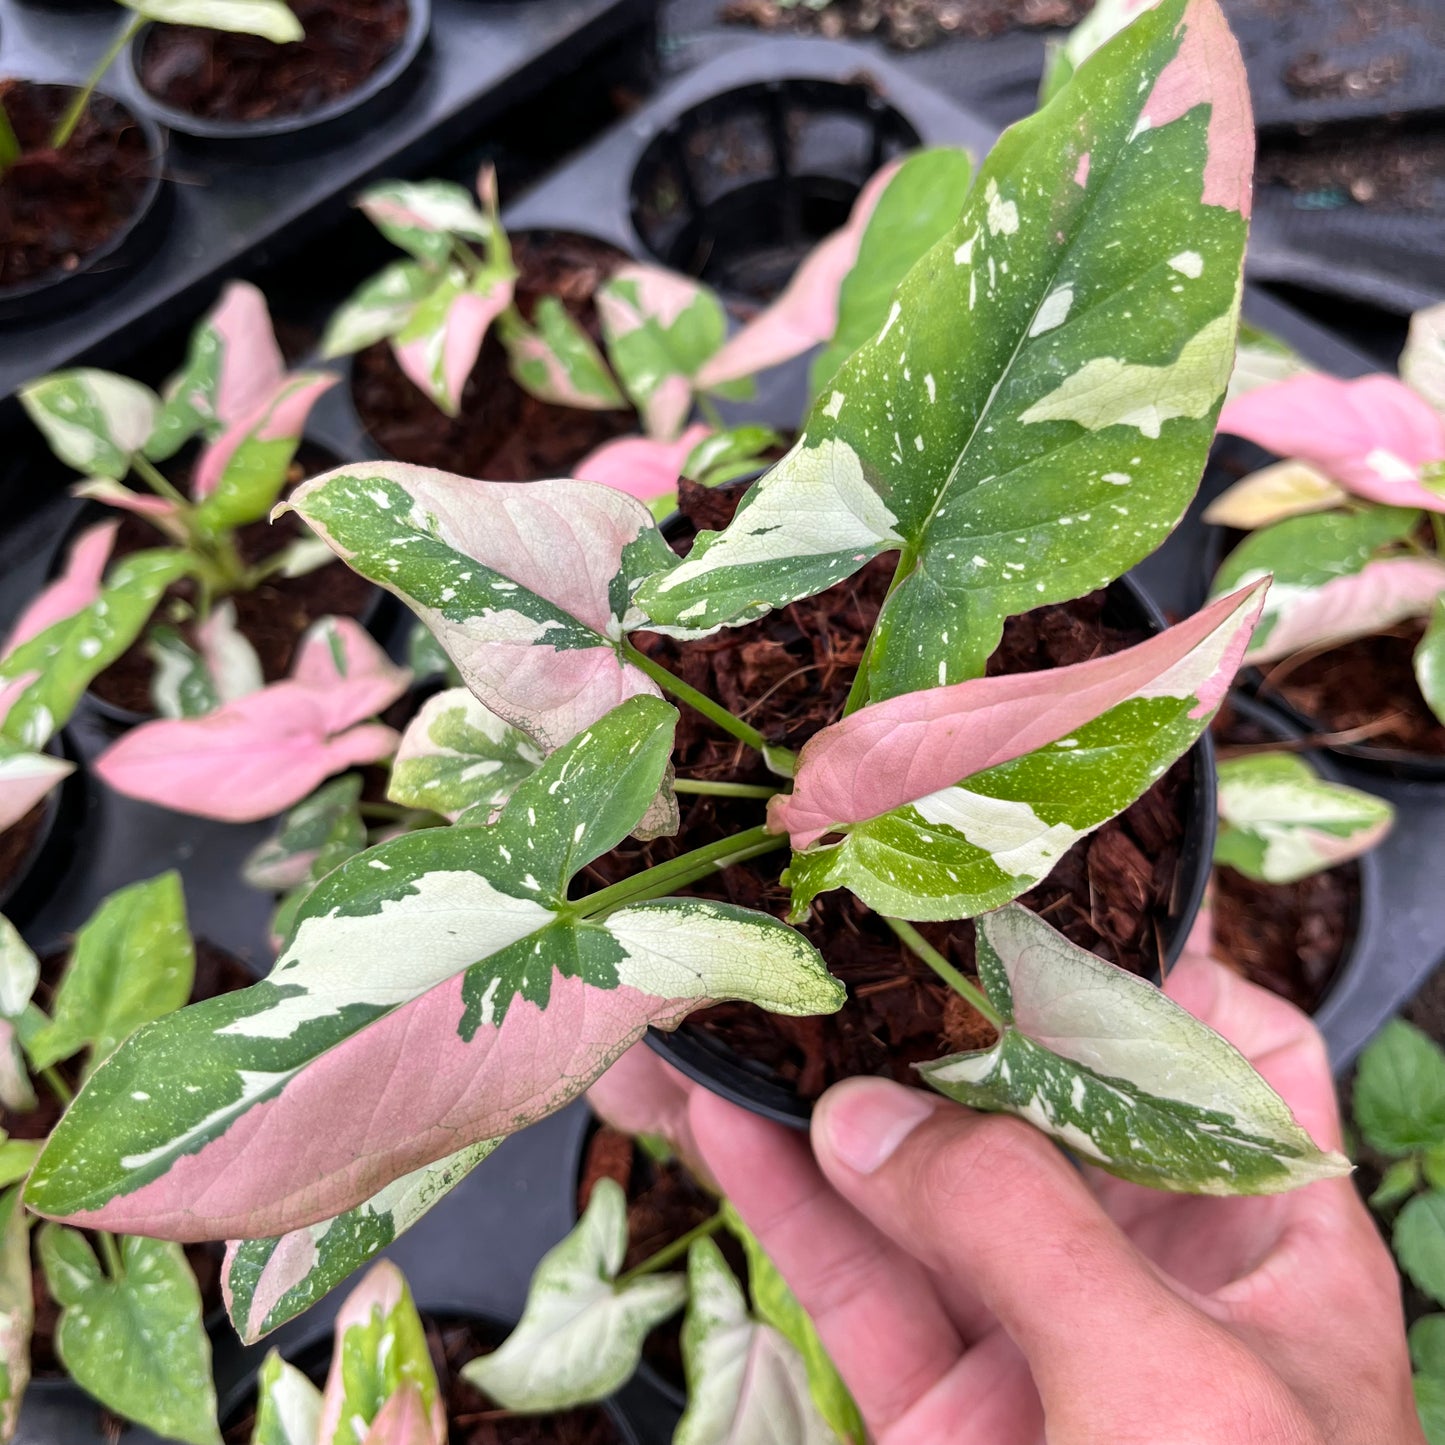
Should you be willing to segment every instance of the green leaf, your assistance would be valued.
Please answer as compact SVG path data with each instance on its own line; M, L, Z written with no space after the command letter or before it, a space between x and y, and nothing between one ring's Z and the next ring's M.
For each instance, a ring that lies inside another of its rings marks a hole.
M119 482L130 472L133 456L145 448L161 412L161 400L148 387L113 373L84 368L51 374L22 388L19 397L28 415L44 435L55 456L86 476L102 476Z
M546 402L583 409L614 409L627 405L606 363L590 337L556 296L543 296L536 305L531 326L513 309L504 314L499 323L499 334L508 351L511 374L520 386Z
M473 806L489 812L504 805L518 784L542 763L542 755L526 734L510 726L475 699L465 688L454 688L431 697L406 729L392 766L388 799L409 807L428 809L455 818Z
M428 266L413 260L401 260L393 263L362 284L330 318L320 345L320 355L328 360L355 353L379 341L398 335L411 322L419 304L435 288L435 273Z
M712 432L695 446L684 461L682 475L703 485L718 486L759 469L764 463L764 454L783 441L779 434L764 426L748 424L726 430Z
M0 1146L0 1188L6 1187L25 1178L42 1148L42 1140L6 1139Z
M341 1307L336 1323L333 1359L326 1386L318 1439L333 1445L365 1445L369 1428L389 1399L408 1386L419 1393L424 1412L432 1418L438 1439L445 1439L445 1410L422 1324L406 1282L395 1265L384 1260L371 1269Z
M1089 14L1069 32L1062 42L1049 43L1046 50L1046 62L1039 95L1039 106L1044 106L1063 90L1080 66L1103 45L1133 20L1149 0L1098 0Z
M184 897L179 874L172 871L111 893L81 929L55 998L51 1022L30 1041L29 1052L35 1069L43 1070L89 1046L91 1071L138 1028L185 1005L194 980L194 948L187 928Z
M1445 1144L1445 1052L1421 1030L1397 1018L1387 1023L1362 1053L1354 1080L1353 1103L1354 1120L1373 1149L1390 1156L1411 1154L1437 1144Z
M1445 723L1445 595L1436 598L1430 613L1427 629L1414 654L1414 672L1423 697L1437 719Z
M258 35L277 44L301 41L305 33L300 23L283 0L120 0L124 4L146 18L164 24L191 25L219 30Z
M1417 1375L1412 1382L1418 1414L1429 1445L1445 1445L1445 1378L1429 1375Z
M49 1223L39 1231L39 1253L48 1288L63 1310L55 1335L56 1350L72 1379L109 1409L165 1437L198 1445L219 1445L210 1344L202 1323L200 1293L180 1245L136 1237L119 1240L122 1276L112 1280L103 1271L84 1235Z
M1369 1198L1370 1207L1381 1213L1389 1211L1410 1197L1420 1185L1421 1172L1419 1161L1412 1157L1396 1161L1385 1170L1380 1184Z
M263 1362L258 1379L256 1419L250 1445L318 1445L322 1403L321 1391L304 1375L272 1349Z
M977 1109L1016 1113L1063 1143L1088 1162L1133 1182L1180 1192L1219 1195L1275 1193L1349 1172L1350 1164L1339 1155L1320 1151L1281 1100L1237 1049L1150 984L1077 947L1040 918L1015 904L980 918L977 945L980 978L1006 1025L996 1045L919 1066L924 1079L943 1094Z
M607 1398L623 1386L636 1370L647 1334L686 1302L687 1287L682 1275L648 1274L620 1287L616 1282L628 1244L627 1200L616 1181L604 1179L597 1184L584 1215L568 1236L545 1255L535 1271L520 1323L500 1349L463 1367L463 1377L507 1409L541 1414Z
M1389 803L1365 792L1321 778L1305 760L1285 753L1260 753L1221 760L1218 765L1220 830L1216 840L1214 859L1259 882L1289 884L1362 855L1381 839L1393 823L1394 809Z
M205 715L220 706L220 699L205 661L174 628L160 624L150 630L145 650L153 665L150 692L152 705L158 716L169 718L195 717Z
M282 892L316 880L325 875L315 871L318 861L324 854L333 867L366 847L366 830L358 808L364 780L355 772L331 780L285 814L275 835L258 846L247 858L242 869L246 882L254 888Z
M953 228L966 201L973 174L973 161L967 153L955 147L934 147L908 156L886 187L867 224L854 265L844 279L838 296L838 324L832 339L813 361L809 397L816 399L849 356L870 340L885 323L895 291L918 260Z
M1445 1143L1432 1146L1425 1151L1421 1163L1422 1170L1426 1181L1430 1187L1438 1189L1445 1188Z
M0 1017L13 1020L18 1019L31 1001L40 976L40 966L37 958L9 919L0 914Z
M1433 1191L1415 1197L1402 1209L1395 1222L1393 1234L1394 1250L1402 1270L1423 1291L1439 1303L1445 1303L1445 1193Z
M33 1325L33 1296L28 1217L20 1201L20 1190L12 1187L0 1199L0 1440L9 1441L16 1430L21 1403L30 1377L30 1344Z
M649 1026L672 1027L700 1003L744 996L778 1013L834 1011L844 996L808 940L766 915L696 899L665 899L619 907L596 918L567 896L571 876L626 837L651 803L668 763L677 713L659 700L640 696L622 704L557 751L520 786L492 826L424 830L388 841L341 865L312 891L270 977L248 989L198 1004L144 1029L97 1072L54 1131L27 1187L36 1211L81 1218L95 1227L174 1232L184 1238L253 1238L283 1233L355 1207L392 1181L471 1142L514 1132L577 1096ZM274 1147L258 1151L251 1142L259 1105ZM402 1070L396 1051L402 1047L428 1067Z
M1445 1380L1445 1314L1432 1314L1416 1320L1409 1330L1409 1347L1411 1360L1416 1370L1423 1374Z
M25 680L0 726L0 738L37 750L67 721L91 681L121 656L138 636L164 590L190 569L190 559L178 550L156 549L132 554L112 568L100 596L88 606L50 626L0 659L0 691L8 683Z
M898 580L881 613L866 667L872 700L981 675L1009 615L1095 590L1149 554L1179 519L1197 487L1232 364L1246 223L1251 136L1244 71L1215 0L1165 0L1116 37L1051 106L1007 131L984 164L956 226L907 274L879 332L844 364L811 412L794 449L752 489L726 532L701 534L686 560L640 587L636 604L663 629L691 636L744 621L835 584L884 551L901 550ZM1200 102L1178 113L1181 94Z
M374 1197L342 1215L281 1236L230 1242L224 1269L228 1312L242 1342L250 1344L310 1308L418 1221L493 1152L501 1140L489 1138L393 1182Z
M836 1437L814 1407L804 1362L794 1347L777 1329L751 1319L742 1291L712 1239L700 1239L691 1246L688 1271L689 1305L681 1336L688 1395L687 1407L673 1435L673 1445L727 1445L731 1442L757 1441L775 1445L835 1445Z
M868 1434L859 1409L823 1345L815 1326L761 1245L730 1203L724 1204L729 1229L743 1246L748 1264L748 1284L754 1313L763 1323L773 1326L792 1344L804 1362L811 1398L822 1418L845 1445L867 1445Z

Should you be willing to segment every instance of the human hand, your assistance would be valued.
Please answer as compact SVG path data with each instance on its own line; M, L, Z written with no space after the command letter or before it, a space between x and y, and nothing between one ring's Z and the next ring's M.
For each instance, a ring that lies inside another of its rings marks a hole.
M668 1121L670 1135L701 1156L807 1307L880 1445L1252 1445L1418 1445L1423 1439L1413 1406L1396 1276L1387 1251L1349 1180L1326 1181L1286 1194L1249 1200L1167 1195L1073 1168L1043 1136L1016 1119L976 1114L939 1098L878 1079L854 1079L828 1092L814 1116L812 1153L801 1138L691 1086L651 1055L637 1055L602 1082L598 1106ZM1200 954L1178 964L1168 992L1244 1051L1322 1147L1338 1148L1341 1128L1320 1036L1303 1014Z

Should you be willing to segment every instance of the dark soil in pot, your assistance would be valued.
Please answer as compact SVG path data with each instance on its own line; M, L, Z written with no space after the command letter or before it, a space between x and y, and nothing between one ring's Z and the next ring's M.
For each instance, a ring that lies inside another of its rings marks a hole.
M574 465L597 446L638 429L632 410L593 411L552 405L534 398L511 379L506 351L495 334L489 334L463 393L459 416L450 419L403 373L386 342L372 346L355 357L351 383L353 400L363 426L382 451L399 460L487 480L524 481L570 476ZM530 322L537 302L545 295L557 296L596 343L601 343L601 326L593 300L597 288L630 257L606 243L570 232L521 232L511 238L518 275L515 298L519 310Z
M258 122L315 111L344 97L369 79L403 40L410 16L407 0L289 0L290 7L306 31L304 40L280 46L261 37L186 26L156 25L147 32L137 68L144 89L169 107L208 120Z
M1215 935L1221 958L1247 978L1313 1013L1319 1006L1354 945L1359 930L1361 886L1359 864L1351 861L1291 884L1257 883L1227 866L1215 869L1212 894ZM1212 729L1221 757L1281 742L1289 733L1244 716L1226 703Z
M123 104L103 94L93 96L68 145L56 152L49 141L74 95L75 87L0 79L0 99L20 141L22 154L0 177L0 289L22 286L80 269L88 257L106 247L125 228L143 204L151 183L152 160L144 131Z
M253 590L232 595L239 629L257 649L266 682L285 677L300 639L314 621L329 614L364 619L381 600L380 590L337 560L297 578L271 577ZM153 715L150 690L154 666L146 650L146 632L91 684L90 694L117 712L137 718ZM237 532L238 549L247 565L257 565L307 533L304 525L289 512L273 523L261 520ZM122 519L114 554L117 558L165 543L165 539L144 519L128 513ZM184 578L170 587L154 613L154 621L169 621L173 615L188 616L197 598L194 581ZM320 449L304 443L292 465L291 485L336 465L335 459ZM191 622L184 620L179 629L190 641ZM181 486L185 481L183 471L170 478Z
M31 1347L32 1374L35 1379L61 1379L66 1375L53 1346L61 1310L46 1289L44 1274L36 1254L32 1264L32 1286L35 1316ZM256 975L230 953L202 938L196 940L196 974L189 1001L195 1003L242 989L256 982ZM185 1245L185 1253L201 1291L203 1319L218 1322L225 1311L220 1282L225 1246L217 1242ZM36 1081L37 1109L20 1115L0 1107L0 1126L14 1139L45 1139L64 1110L52 1090ZM69 949L59 949L41 958L41 977L36 992L36 1002L49 1013L69 955ZM79 1088L79 1059L58 1064L57 1071L70 1089Z
M784 0L726 0L720 16L727 23L750 25L763 30L820 35L830 38L877 36L893 47L904 50L918 49L952 37L986 40L1014 29L1074 26L1091 8L1087 0L836 0L818 9Z
M42 843L50 810L53 805L51 797L43 799L14 825L0 833L0 899L7 898L17 885L33 861Z
M848 989L849 999L837 1016L783 1019L746 1004L724 1004L694 1014L683 1027L756 1064L804 1099L814 1099L839 1078L877 1073L914 1083L913 1064L992 1042L992 1028L896 939L889 929L846 890L817 898L811 919L801 926ZM727 630L684 648L655 634L637 633L635 643L781 744L794 748L840 715L866 639L891 580L895 559L884 556L830 591L778 611L749 628ZM1075 845L1022 901L1081 946L1140 975L1152 975L1161 963L1180 873L1193 764L1186 756L1124 813ZM1104 592L1068 604L1043 608L1011 620L988 670L992 676L1061 666L1134 645L1151 634L1143 624L1119 625ZM631 840L587 869L589 885L599 887L761 821L761 805L719 798L686 796L679 835L642 844ZM774 782L757 756L684 708L678 725L676 759L681 776L754 783ZM790 902L775 857L731 868L686 890L785 916ZM974 973L974 926L966 921L919 925L925 936L965 973ZM722 526L741 495L683 486L682 508L695 526Z

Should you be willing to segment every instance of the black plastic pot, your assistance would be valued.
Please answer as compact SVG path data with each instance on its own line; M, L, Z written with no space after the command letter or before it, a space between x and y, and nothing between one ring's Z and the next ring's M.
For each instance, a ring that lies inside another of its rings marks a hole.
M514 1324L496 1316L445 1301L436 1303L419 1299L418 1304L424 1317L465 1322L496 1347L505 1341ZM324 1332L313 1332L302 1342L283 1351L287 1360L318 1385L324 1384L332 1356L333 1336L328 1326ZM221 1403L220 1420L223 1432L241 1423L253 1407L256 1393L256 1382L254 1376L227 1392ZM615 1399L604 1402L600 1407L609 1418L616 1431L619 1445L640 1445L640 1437Z
M72 272L58 269L22 283L0 288L0 322L41 319L55 313L90 305L125 278L130 268L138 266L153 252L155 235L163 228L166 208L161 202L166 193L164 168L167 150L167 133L152 118L106 92L97 92L89 103L127 116L144 132L149 158L149 174L135 211L106 242L82 258ZM32 81L34 85L55 89L76 90L47 81Z
M288 159L341 142L362 140L387 110L403 101L409 73L424 49L431 29L431 0L410 0L407 29L396 47L371 76L348 93L316 109L254 121L237 121L202 117L164 103L145 88L140 76L145 49L157 27L143 26L125 50L122 63L127 85L151 115L186 140L224 147L228 157L258 161L283 152Z
M87 775L78 755L62 732L50 741L44 752L76 764L74 771L60 781L44 800L42 821L24 862L9 881L0 881L0 911L18 928L25 927L48 899L58 891L73 859L77 834L81 831L86 812Z
M761 1116L801 1129L808 1127L814 1106L762 1067L736 1054L705 1033L689 1031L685 1023L672 1033L649 1030L647 1044L684 1074L723 1097ZM1193 771L1174 898L1165 934L1165 962L1172 963L1180 954L1203 901L1208 882L1217 823L1216 777L1212 742L1205 733L1190 751ZM1166 629L1167 621L1147 593L1127 575L1111 585L1105 617L1121 623L1144 624L1157 633Z

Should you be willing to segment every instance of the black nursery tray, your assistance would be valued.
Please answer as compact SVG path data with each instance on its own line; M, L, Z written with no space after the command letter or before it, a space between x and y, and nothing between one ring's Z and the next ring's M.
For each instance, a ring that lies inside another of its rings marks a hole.
M167 163L170 209L152 250L96 303L74 311L0 323L0 400L30 379L81 359L108 366L162 332L187 323L209 302L220 280L310 240L342 214L358 186L382 174L419 173L441 152L555 78L573 71L606 43L650 23L654 0L432 0L431 39L382 100L357 116L366 124L332 126L311 146L305 133L253 160L226 142L200 142L173 135ZM0 75L74 83L84 77L129 14L117 5L42 4L39 0L0 0ZM104 88L140 108L143 97L118 64L106 79Z

